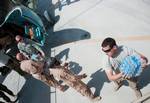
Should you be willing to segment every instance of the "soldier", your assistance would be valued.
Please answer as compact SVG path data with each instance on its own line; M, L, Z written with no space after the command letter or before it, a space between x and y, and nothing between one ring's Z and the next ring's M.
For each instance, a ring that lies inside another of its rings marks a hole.
M44 68L44 62L30 60L26 58L23 54L19 53L16 55L17 60L21 61L20 64L20 66L21 70L25 71L25 72L30 74L35 78L42 81L48 85L49 86L51 86L57 88L62 91L64 92L65 90L65 86L60 84L57 80L54 79L53 75L49 75L49 74L45 72L43 68Z
M88 76L86 74L78 75L73 74L68 68L68 65L64 65L66 66L54 66L53 68L49 68L50 75L51 73L55 78L59 78L58 79L63 81L67 85L73 88L80 93L82 93L80 94L87 97L91 100L94 101L98 101L102 98L99 96L94 96L94 95L91 91L89 87L83 82L80 80L86 77Z

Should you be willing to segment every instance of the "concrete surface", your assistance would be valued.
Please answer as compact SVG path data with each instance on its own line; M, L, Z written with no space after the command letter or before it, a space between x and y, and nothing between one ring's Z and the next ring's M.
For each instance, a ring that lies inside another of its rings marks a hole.
M83 80L91 89L96 95L102 96L102 100L97 103L131 103L135 98L134 92L126 85L121 87L118 92L113 91L114 84L108 80L101 66L103 54L100 47L102 40L106 37L112 37L116 39L118 44L123 45L134 48L139 52L145 55L150 61L150 43L150 6L150 0L73 0L65 0L71 2L68 4L63 0L61 4L59 0L44 0L39 0L39 9L36 11L42 14L44 10L48 10L51 18L58 22L54 26L46 24L48 22L44 22L47 26L47 30L49 33L44 49L47 54L51 56L55 56L63 61L69 61L71 70L75 72L76 74L87 73L88 77ZM55 88L50 88L41 82L34 79L30 77L24 78L18 75L16 72L12 71L6 78L2 78L3 80L3 84L5 84L12 90L16 93L20 92L20 97L18 103L92 103L87 98L82 96L73 89L69 88L68 90L63 93L58 90L55 90ZM150 67L141 74L140 84L141 90L143 94L150 92ZM143 103L150 103L150 100L147 100Z

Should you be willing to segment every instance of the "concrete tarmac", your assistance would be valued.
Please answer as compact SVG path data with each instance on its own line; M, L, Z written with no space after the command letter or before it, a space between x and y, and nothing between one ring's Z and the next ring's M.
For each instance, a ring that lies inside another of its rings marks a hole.
M150 60L150 24L150 0L52 0L39 0L39 7L37 11L42 14L44 10L48 10L52 20L53 20L57 23L53 26L47 24L47 30L49 34L46 40L46 44L44 49L47 54L51 56L55 56L63 62L69 62L69 66L74 73L79 74L85 73L89 76L83 80L91 89L94 94L102 96L102 100L95 103L131 103L136 99L133 91L126 85L122 86L116 93L114 90L114 84L108 80L104 71L102 68L102 59L104 54L101 50L101 44L102 40L106 37L114 37L119 45L125 45L134 49L143 54ZM63 93L58 90L54 88L50 88L43 83L30 77L25 78L21 76L16 72L12 71L6 78L2 78L3 80L3 84L6 84L10 89L16 93L20 92L20 97L18 103L92 103L90 100L82 96L73 89L71 88L68 89ZM140 78L140 84L141 90L143 95L150 92L150 65L142 74ZM149 98L143 103L150 103Z

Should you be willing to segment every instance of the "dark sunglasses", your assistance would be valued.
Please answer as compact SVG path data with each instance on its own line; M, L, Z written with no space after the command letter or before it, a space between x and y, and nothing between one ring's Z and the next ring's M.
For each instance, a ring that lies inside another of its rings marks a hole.
M102 49L102 51L106 53L110 52L113 47L109 48L111 49L106 50Z

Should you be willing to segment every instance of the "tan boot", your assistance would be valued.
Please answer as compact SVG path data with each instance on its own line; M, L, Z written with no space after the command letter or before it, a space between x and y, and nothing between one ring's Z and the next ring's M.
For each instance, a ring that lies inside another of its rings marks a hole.
M94 102L100 101L102 98L100 96L96 96L92 98L91 101Z

